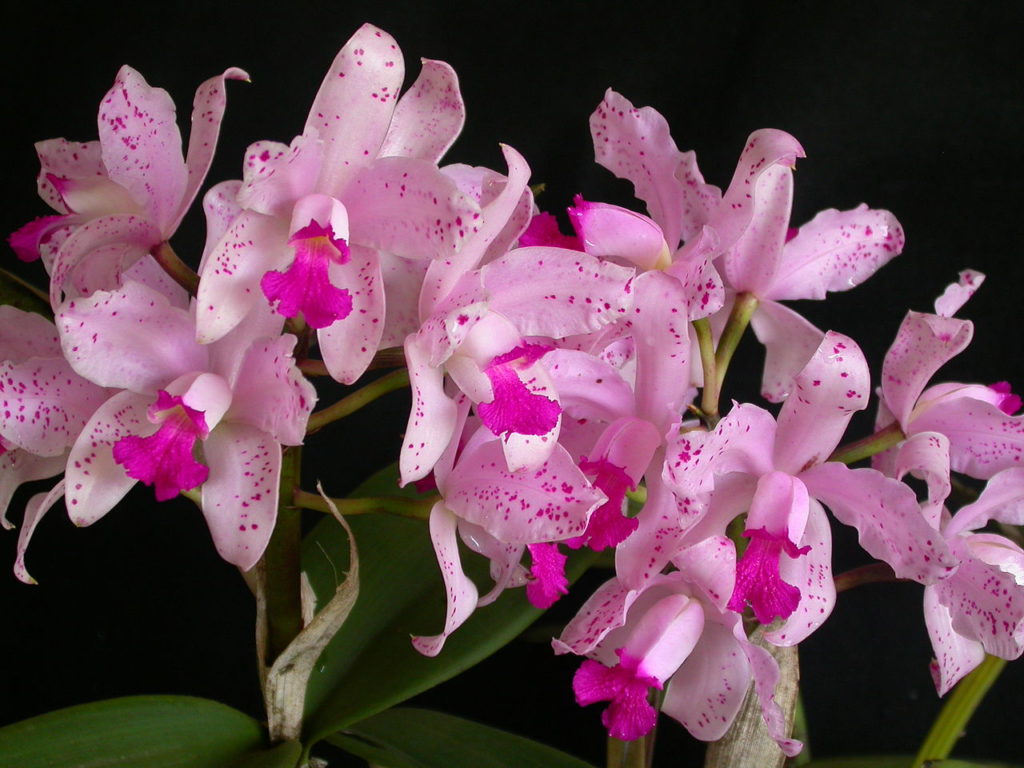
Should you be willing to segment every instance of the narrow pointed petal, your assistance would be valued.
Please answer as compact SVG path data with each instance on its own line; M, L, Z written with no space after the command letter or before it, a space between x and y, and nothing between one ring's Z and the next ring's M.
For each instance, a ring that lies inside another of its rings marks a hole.
M412 398L412 404L399 461L402 485L427 476L452 439L457 417L456 403L445 394L443 386L443 370L430 365L425 352L417 342L417 337L411 335L405 345L405 355L410 375Z
M692 152L680 152L670 134L669 127L663 116L651 107L636 108L624 97L610 89L590 119L590 127L594 145L596 161L617 176L632 183L637 198L645 202L652 217L662 229L669 247L677 248L681 237L689 239L707 220L711 211L720 200L721 194L717 188L704 183Z
M711 219L706 223L718 233L720 240L720 248L724 250L735 244L749 227L756 211L756 201L762 175L770 168L792 169L795 165L797 158L804 157L804 151L795 138L785 132L773 129L761 129L751 134L746 143L729 186ZM768 188L780 182L779 178L769 178Z
M208 255L200 280L197 296L196 319L196 338L200 343L207 344L218 340L237 326L256 303L265 303L266 299L260 289L260 281L268 271L285 266L292 254L287 245L288 233L286 224L281 220L250 211L244 211L234 221L221 239Z
M241 182L237 180L228 180L215 185L208 190L204 196L202 204L206 222L206 238L202 257L199 268L200 275L204 272L207 259L210 253L225 234L232 223L242 212L242 207L238 200L238 196L241 186Z
M827 292L847 290L863 282L902 251L905 240L903 228L889 211L872 209L861 203L857 208L845 211L830 209L822 211L800 229L784 246L782 259L770 288L761 298L776 300L824 299Z
M176 231L181 220L191 205L203 183L212 162L226 105L226 83L228 79L249 81L249 75L242 69L231 67L221 74L209 79L200 85L194 97L191 125L185 162L187 174L187 181L181 196L176 215L164 231L166 237Z
M447 607L444 628L440 634L433 636L413 636L412 643L414 648L428 657L436 656L442 649L447 637L466 621L477 605L478 589L462 570L456 533L458 518L444 506L444 502L438 502L431 511L429 523L431 538L447 593Z
M941 366L965 349L970 342L973 334L973 324L969 321L915 312L909 312L898 330L896 338L884 358L881 379L882 398L901 426L906 429L916 401L930 379Z
M17 544L16 557L13 569L15 575L23 584L37 584L36 580L29 574L24 562L26 551L36 528L44 516L64 495L65 480L61 480L50 491L34 495L28 502L19 532Z
M360 166L377 157L390 125L404 76L404 60L395 40L385 32L369 24L364 24L347 42L337 55L325 76L307 117L305 134L315 130L324 144L322 166L316 186L318 190L337 197Z
M209 476L202 488L202 510L217 550L221 557L244 571L252 568L263 554L276 521L281 465L281 447L271 436L254 426L235 422L222 422L203 442L204 457L210 469Z
M546 463L535 469L512 473L506 467L501 441L493 440L465 452L457 463L447 481L445 489L446 505L459 517L479 525L501 541L531 543L562 540L582 533L592 511L605 501L604 494L592 487L565 449L557 445Z
M782 258L783 247L788 233L793 189L792 169L781 165L773 165L758 175L756 181L748 190L752 198L752 213L743 234L721 260L722 273L731 287L738 292L749 292L758 297L770 295Z
M944 435L934 432L920 432L911 436L895 449L893 460L893 478L902 479L909 471L913 476L926 480L928 495L927 501L922 503L922 513L928 523L935 529L939 529L942 515L943 505L951 490L950 475L950 452L949 439Z
M459 88L457 76L451 66L441 61L423 59L420 74L410 88L399 100L379 154L383 157L390 156L414 157L436 163L441 159L461 132L465 119L465 108Z
M954 685L983 661L985 652L981 643L973 639L965 637L954 630L949 609L939 601L935 586L925 587L924 602L925 621L935 657L931 664L931 671L938 695L943 697Z
M207 351L195 341L195 328L189 313L171 305L165 297L137 283L126 283L116 292L97 292L88 298L70 301L57 313L56 322L61 332L63 349L68 361L78 374L98 385L151 393L186 372L206 369Z
M573 653L577 655L584 655L590 653L610 631L622 626L625 622L628 609L636 597L636 593L614 578L599 587L583 605L572 620L566 625L559 637L552 640L552 646L556 654Z
M98 408L84 428L68 456L66 474L66 505L72 522L80 526L90 525L110 511L136 483L114 459L112 450L115 443L127 436L151 434L156 429L148 420L146 411L152 398L123 390Z
M0 454L0 527L9 530L15 526L7 519L7 511L14 494L21 485L28 482L50 478L64 472L67 458L65 454L53 457L41 457L13 447L4 447L0 438L0 448L5 448Z
M978 271L968 269L960 272L958 282L948 285L941 296L937 298L934 305L936 314L943 317L952 317L975 292L981 286L986 276Z
M889 564L899 578L907 578L929 585L955 571L956 562L943 538L925 519L921 512L915 493L905 484L884 476L872 469L853 469L835 462L828 462L808 470L800 475L810 494L828 507L839 521L858 530L860 545L872 556Z
M786 400L780 412L774 454L774 464L777 469L793 474L825 461L842 439L853 413L866 408L871 394L870 376L865 358L858 345L849 337L831 331L826 333L816 351L795 378L793 391Z
M800 591L800 600L794 611L782 625L765 633L765 639L774 645L791 646L801 642L825 622L833 610L837 598L831 563L832 544L829 523L822 507L816 500L810 498L808 520L800 543L810 549L798 558L782 558L780 562L780 576L782 580L798 587Z
M345 286L351 301L351 313L342 320L319 330L317 334L322 356L332 378L346 384L352 384L363 375L380 346L385 324L386 301L379 254L376 250L362 246L352 246L353 259L344 264L332 263L328 269L332 283ZM388 297L387 301L397 301L399 297Z
M165 90L151 87L139 73L125 65L119 72L112 87L101 103L98 121L103 163L109 178L129 191L134 199L142 205L151 220L163 234L170 235L172 223L178 219L179 208L187 186L187 171L182 155L181 137L176 121L175 106Z
M943 532L948 538L963 532L982 528L993 520L1013 525L1024 525L1024 468L1012 468L1001 471L990 478L976 501L961 508L954 516Z

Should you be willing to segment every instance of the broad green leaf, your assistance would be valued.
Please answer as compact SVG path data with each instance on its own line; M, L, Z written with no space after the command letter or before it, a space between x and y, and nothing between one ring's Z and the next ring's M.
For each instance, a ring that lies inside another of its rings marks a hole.
M4 269L0 269L0 305L10 305L25 311L38 313L52 320L53 314L46 294L12 273Z
M230 761L246 753L263 748L265 736L258 722L243 713L215 701L181 696L141 696L105 700L48 713L0 729L0 765L25 768L222 768Z
M507 590L495 603L480 609L448 639L444 649L436 658L425 658L411 647L411 634L436 634L443 626L447 601L425 521L380 514L348 517L360 555L360 595L349 617L316 664L306 693L307 729L310 744L353 723L361 721L457 675L506 645L543 613L530 605L522 589ZM320 603L331 595L346 573L348 544L343 530L332 520L322 521L303 541L303 564ZM374 475L352 496L417 495L410 489L398 490L394 465ZM468 575L483 589L490 584L486 559L470 554L462 561ZM567 572L570 579L580 576L592 558L588 549L570 556Z
M296 741L283 741L271 749L254 753L249 753L231 762L226 768L298 768L303 752L302 745Z
M546 768L589 768L589 764L558 750L528 739L479 723L434 711L410 708L397 708L385 711L329 737L330 743L383 768L523 768L527 766L542 766Z

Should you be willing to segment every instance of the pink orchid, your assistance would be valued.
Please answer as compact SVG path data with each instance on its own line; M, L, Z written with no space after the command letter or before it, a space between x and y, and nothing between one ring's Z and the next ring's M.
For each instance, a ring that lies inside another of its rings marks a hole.
M648 526L644 525L619 549L620 577L635 585L662 567L675 548L723 534L731 519L747 511L745 534L751 541L737 565L736 585L728 606L740 611L748 602L762 624L782 617L783 623L765 635L775 645L797 644L824 622L834 605L835 591L831 575L831 536L822 503L841 521L858 529L861 545L873 556L890 564L899 576L930 584L952 572L956 561L921 513L911 488L872 469L852 469L826 459L838 444L853 413L866 407L869 390L868 368L859 347L849 338L830 331L795 380L795 389L783 405L777 421L765 410L750 404L736 405L712 432L689 431L670 440L664 478L678 498L698 510L666 540L664 530L671 520L672 507ZM661 556L644 555L658 539Z
M772 656L746 639L740 616L724 607L721 596L731 591L736 558L728 539L713 536L690 549L679 560L680 570L654 576L639 589L630 589L617 578L603 584L552 644L556 652L589 656L574 676L573 685L578 703L583 706L601 701L611 702L601 717L611 736L629 741L648 733L655 724L656 712L648 702L648 691L668 688L661 709L679 722L696 738L711 741L721 738L729 728L752 681L770 734L788 756L799 752L802 745L785 734L785 720L772 695L780 673Z
M925 588L924 606L926 622L936 658L931 666L938 694L944 695L954 684L978 665L986 653L1006 659L1017 659L1024 651L1024 550L1005 536L977 531L992 520L1013 525L1024 525L1024 468L1008 468L993 475L976 501L961 508L951 519L947 516L941 525L941 533L960 564L955 574Z
M880 430L896 423L907 440L920 439L925 446L929 445L921 436L934 433L944 435L949 441L949 465L953 470L981 479L988 479L1004 469L1019 466L1024 454L1024 416L1014 415L1021 403L1004 382L990 386L944 382L924 389L938 369L968 346L973 336L973 323L952 316L982 283L984 275L966 269L958 282L949 286L935 304L936 314L908 312L883 362L880 406L876 425ZM894 473L893 460L896 454L891 450L873 457L874 466L890 474Z
M97 408L76 438L67 461L65 497L70 517L77 525L88 525L105 515L138 480L155 486L158 501L202 485L202 510L220 555L240 568L249 570L263 552L276 518L282 445L300 445L316 393L295 367L291 354L295 338L270 336L277 322L268 310L213 346L195 342L195 322L190 312L173 304L167 297L146 285L127 281L116 292L97 291L90 297L68 301L56 315L63 351L74 372L99 386L119 390Z
M556 445L548 460L535 469L512 471L506 468L501 444L486 427L478 427L459 451L456 442L449 444L433 470L442 498L430 513L430 533L446 589L448 606L444 628L439 635L413 637L413 646L426 656L436 656L449 636L479 607L493 601L506 587L520 585L528 579L519 561L528 547L534 562L529 598L537 607L546 607L564 591L563 558L548 547L538 546L567 540L582 533L593 510L604 502L606 496L592 486L563 447ZM471 549L490 558L496 586L481 598L475 584L463 573L458 545L458 534ZM459 397L457 418L460 433L469 411L469 399Z
M64 290L76 296L114 287L125 270L174 233L199 190L211 164L224 111L227 79L248 79L246 72L233 67L201 84L195 95L187 153L184 158L174 105L166 91L150 87L137 71L124 65L100 105L98 123L100 140L82 143L53 139L35 144L41 167L38 179L39 195L60 215L43 217L12 234L11 243L19 257L28 261L43 255L51 275L51 302L56 310Z
M476 229L481 209L436 164L461 130L464 110L454 71L444 62L426 61L415 84L399 99L404 72L402 54L389 34L365 24L342 48L325 77L306 120L305 131L288 146L268 141L254 143L247 152L242 183L228 182L215 189L206 206L211 228L221 236L208 246L201 268L197 316L198 338L206 344L225 336L256 307L271 302L284 317L300 313L316 329L321 353L332 377L349 384L362 375L381 343L386 319L384 264L400 282L421 280L421 272L401 267L395 260L424 261L454 254ZM331 234L319 239L308 234L329 229Z

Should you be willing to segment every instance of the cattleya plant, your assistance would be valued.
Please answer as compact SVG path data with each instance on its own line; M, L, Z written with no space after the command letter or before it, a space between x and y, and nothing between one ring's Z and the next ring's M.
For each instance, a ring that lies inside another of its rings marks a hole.
M65 749L69 766L84 748L134 756L128 766L199 743L189 765L314 765L311 750L323 739L383 766L480 764L458 745L486 739L497 765L583 765L563 753L439 713L391 708L497 649L570 590L570 582L601 553L612 573L551 642L554 653L580 657L571 690L607 727L609 765L648 766L659 712L708 743L708 765L771 765L799 757L795 647L828 620L839 591L870 581L897 579L920 582L937 692L951 700L913 764L944 757L999 665L1024 651L1024 554L1013 526L1024 524L1024 420L1008 384L931 383L937 371L971 342L972 323L956 316L984 276L966 269L927 312L909 311L874 378L855 339L814 326L783 303L853 288L901 253L905 234L891 212L867 207L823 211L800 227L790 224L794 166L804 151L791 135L767 128L750 134L725 191L704 181L693 152L679 152L662 115L609 90L589 120L597 163L635 187L637 210L575 197L565 227L536 200L526 159L507 145L500 170L443 161L464 123L464 107L452 67L429 59L403 94L403 56L391 36L367 24L348 41L329 69L299 134L289 144L258 140L245 152L240 179L216 183L201 198L207 226L203 252L179 259L169 242L203 186L224 112L227 82L248 77L232 68L198 87L185 152L170 97L125 66L99 106L99 140L38 142L40 196L54 210L10 235L15 255L45 268L50 285L0 309L0 510L23 483L46 481L20 517L14 576L32 584L25 555L40 519L62 503L75 525L95 523L141 481L160 502L183 495L200 507L219 555L241 571L257 599L259 670L266 706L265 725L216 703L170 697L120 699L66 710L0 729L0 747L30 766L46 750ZM300 449L307 435L406 385L413 400L398 460L351 498L333 499L301 484ZM748 326L765 348L761 404L723 400L730 360ZM838 576L832 571L830 517L854 529L875 564ZM152 719L177 723L189 737L133 754ZM845 434L853 414L874 410L875 433L853 441ZM318 403L317 376L355 387L337 402ZM327 517L302 540L302 512ZM68 735L100 728L103 738L87 744Z

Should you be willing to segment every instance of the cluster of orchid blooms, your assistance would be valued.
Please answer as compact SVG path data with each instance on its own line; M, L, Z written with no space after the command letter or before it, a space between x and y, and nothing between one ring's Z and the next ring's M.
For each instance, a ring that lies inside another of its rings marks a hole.
M577 198L568 212L573 235L536 206L524 157L503 145L506 170L439 163L463 126L464 110L455 74L447 64L429 59L404 95L402 53L386 32L364 25L334 59L300 134L289 144L259 140L246 152L241 179L215 184L203 197L208 236L196 274L177 260L167 243L206 179L224 110L226 81L247 76L233 68L199 86L185 155L171 100L124 66L100 106L98 142L40 141L38 190L56 213L26 224L9 240L20 259L43 261L54 319L0 306L0 509L23 482L64 477L29 501L20 527L15 575L29 583L24 554L39 519L60 500L79 526L101 519L141 480L163 501L185 492L199 503L219 554L244 571L258 563L276 522L283 450L301 444L318 396L303 372L323 371L345 385L358 381L383 349L403 347L413 405L399 459L401 482L437 490L428 526L449 601L441 633L412 639L419 652L434 656L469 615L508 588L524 586L533 605L546 609L566 591L566 550L614 548L615 576L597 590L553 643L555 652L586 656L572 682L579 704L609 702L602 719L613 737L635 740L655 726L652 690L664 691L659 707L702 740L723 736L752 684L770 733L787 755L800 751L773 696L780 672L772 654L748 638L756 622L774 646L796 645L827 620L836 599L827 508L839 522L857 528L862 547L901 578L921 582L937 687L942 694L989 654L1014 659L1024 650L1024 551L1006 536L981 530L993 522L1024 525L1024 420L1007 385L928 384L938 369L970 343L972 324L954 316L983 278L966 270L927 313L909 312L882 364L875 435L836 453L852 414L868 407L873 385L864 356L853 338L819 330L781 302L816 298L860 284L901 251L904 233L892 213L877 209L825 210L799 228L789 226L794 166L803 148L782 130L758 130L749 137L725 193L704 181L692 152L679 152L662 115L609 90L590 120L597 162L632 185L647 214ZM766 350L762 394L778 411L740 402L720 416L717 402L730 356L748 323ZM951 471L986 483L975 501L950 514ZM463 573L462 556L488 558L493 582L485 593ZM923 479L923 501L904 479ZM873 455L871 469L846 464Z

